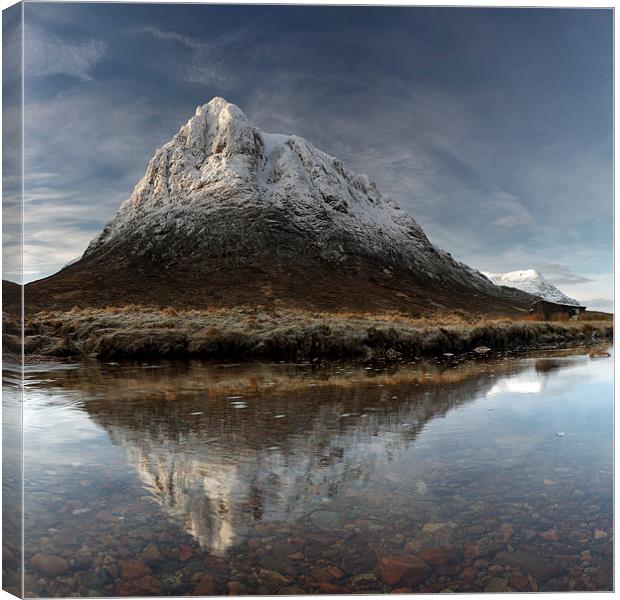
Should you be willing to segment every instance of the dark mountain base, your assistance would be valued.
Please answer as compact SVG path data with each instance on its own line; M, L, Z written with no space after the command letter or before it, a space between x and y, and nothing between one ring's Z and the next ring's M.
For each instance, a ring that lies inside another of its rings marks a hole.
M2 301L3 313L10 314L13 319L18 319L21 313L21 302L22 290L21 286L11 281L6 280L2 280Z
M332 311L348 310L373 312L396 311L411 315L430 315L439 312L460 310L470 314L515 316L526 315L535 297L509 288L498 288L498 295L494 296L453 281L445 284L395 270L387 274L381 265L352 265L346 269L335 269L327 265L315 270L296 266L247 266L237 264L210 270L183 268L158 272L152 268L139 267L117 271L99 263L82 260L51 277L28 284L25 289L26 312L31 315L41 310L65 310L74 307L102 307L135 304L154 307L197 308L247 306L286 307Z

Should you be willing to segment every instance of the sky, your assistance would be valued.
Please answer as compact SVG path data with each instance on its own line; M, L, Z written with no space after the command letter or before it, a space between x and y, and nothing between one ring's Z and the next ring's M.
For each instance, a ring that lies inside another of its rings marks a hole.
M156 149L169 140L201 104L218 95L238 105L253 124L265 131L299 135L373 180L423 227L431 241L478 270L497 272L535 268L569 295L593 308L610 309L613 295L612 46L612 10L172 5L57 3L25 4L25 262L25 281L46 277L80 255L129 195Z

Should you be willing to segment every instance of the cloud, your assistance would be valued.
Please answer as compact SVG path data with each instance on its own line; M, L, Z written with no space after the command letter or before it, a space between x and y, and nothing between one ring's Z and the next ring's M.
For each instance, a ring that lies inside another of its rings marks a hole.
M488 208L503 214L491 222L492 224L500 227L511 228L527 227L533 225L535 221L531 213L519 199L515 194L500 191L496 193L494 198L488 204Z
M582 303L584 305L590 310L595 310L603 312L614 312L614 300L607 298L591 298L593 299L583 300Z
M33 232L27 232L27 242L24 246L23 258L24 262L24 277L26 281L38 279L58 270L72 260L80 256L89 242L100 231L97 229L87 230L81 225L71 227L58 224L53 226L38 228Z
M129 33L146 35L164 42L171 42L181 45L191 52L187 64L180 64L175 71L186 81L193 84L202 84L215 85L225 88L232 88L239 80L230 67L231 61L229 50L232 45L236 45L235 54L242 52L243 46L237 45L249 34L242 30L228 34L215 37L209 40L198 39L187 35L153 26L143 26L130 29Z
M3 11L3 15L2 32L3 30L2 78L4 85L3 90L6 95L12 97L21 96L22 50L22 4L12 6ZM2 102L6 107L6 96ZM3 124L6 128L6 119ZM6 84L10 82L11 86Z
M475 100L466 94L452 95L428 83L416 85L414 90L399 79L384 73L333 73L321 70L305 69L299 72L282 71L267 81L252 86L252 92L243 107L251 121L266 131L294 133L306 138L319 148L340 158L348 167L368 175L385 195L390 196L422 225L432 241L463 260L474 256L473 266L478 266L479 256L491 250L496 256L498 245L503 250L516 237L526 241L536 220L523 197L505 189L492 177L487 164L481 165L476 158L486 153L487 141L479 139ZM340 89L340 94L333 94L332 89ZM279 55L276 47L270 54Z
M538 261L534 266L550 281L556 285L571 285L591 282L595 280L584 276L577 273L567 266L556 263L542 261Z
M152 36L160 40L170 41L174 41L195 50L200 50L207 45L203 42L195 39L189 36L172 31L166 31L154 26L141 26L130 29L129 33L134 34L143 34Z
M69 41L28 22L25 27L24 46L24 55L25 71L28 77L42 77L52 75L68 75L84 80L92 80L90 72L93 66L99 62L104 55L107 47L106 43L100 40L90 39L82 41Z
M172 137L177 128L176 119L162 119L160 113L146 103L98 86L97 90L67 94L38 101L32 100L27 103L26 138L33 141L26 146L24 195L25 209L24 221L25 235L24 267L27 281L46 276L58 270L68 261L82 254L88 243L115 214L119 206L131 193L134 186L143 174L148 160L156 148Z

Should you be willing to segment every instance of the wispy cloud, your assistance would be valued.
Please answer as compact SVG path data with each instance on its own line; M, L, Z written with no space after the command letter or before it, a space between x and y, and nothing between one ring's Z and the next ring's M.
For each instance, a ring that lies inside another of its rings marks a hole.
M186 64L180 64L177 70L178 74L189 83L217 85L227 88L234 86L239 81L231 69L230 55L226 52L234 45L238 45L236 52L240 52L239 42L248 36L248 31L238 31L225 35L217 36L212 39L201 39L153 26L143 26L130 29L130 33L149 36L161 41L179 44L191 52Z
M24 266L31 280L52 274L68 261L81 255L88 243L114 215L122 201L126 199L141 176L154 149L166 141L174 132L175 126L157 118L157 112L140 101L130 102L114 94L96 94L97 90L27 103L26 141L25 220L26 247L24 254Z
M576 272L571 268L564 265L552 262L538 261L535 266L538 269L543 272L548 280L557 285L571 285L591 282L594 280L584 276Z
M590 299L582 300L583 305L587 306L591 310L596 310L604 312L614 312L614 300L607 298L592 298Z
M127 33L134 34L140 34L149 35L160 40L177 42L189 48L196 50L201 50L207 46L204 42L193 38L189 36L172 31L168 31L154 26L144 25L146 26L134 27Z
M105 42L93 39L88 39L80 41L70 41L52 34L33 24L26 23L24 39L24 51L25 71L28 77L39 77L64 74L86 80L92 79L91 72L92 67L98 63L104 55L107 46Z
M28 242L24 247L23 255L25 275L27 280L40 278L56 271L67 263L80 256L91 239L98 233L98 229L87 230L79 225L71 227L57 224L40 228L28 233Z

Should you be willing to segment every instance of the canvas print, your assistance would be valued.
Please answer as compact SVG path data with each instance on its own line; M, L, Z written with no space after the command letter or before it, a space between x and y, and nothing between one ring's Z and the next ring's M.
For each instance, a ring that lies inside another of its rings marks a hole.
M3 590L19 597L73 597L609 591L613 589L613 10L591 9L27 2L3 10Z

